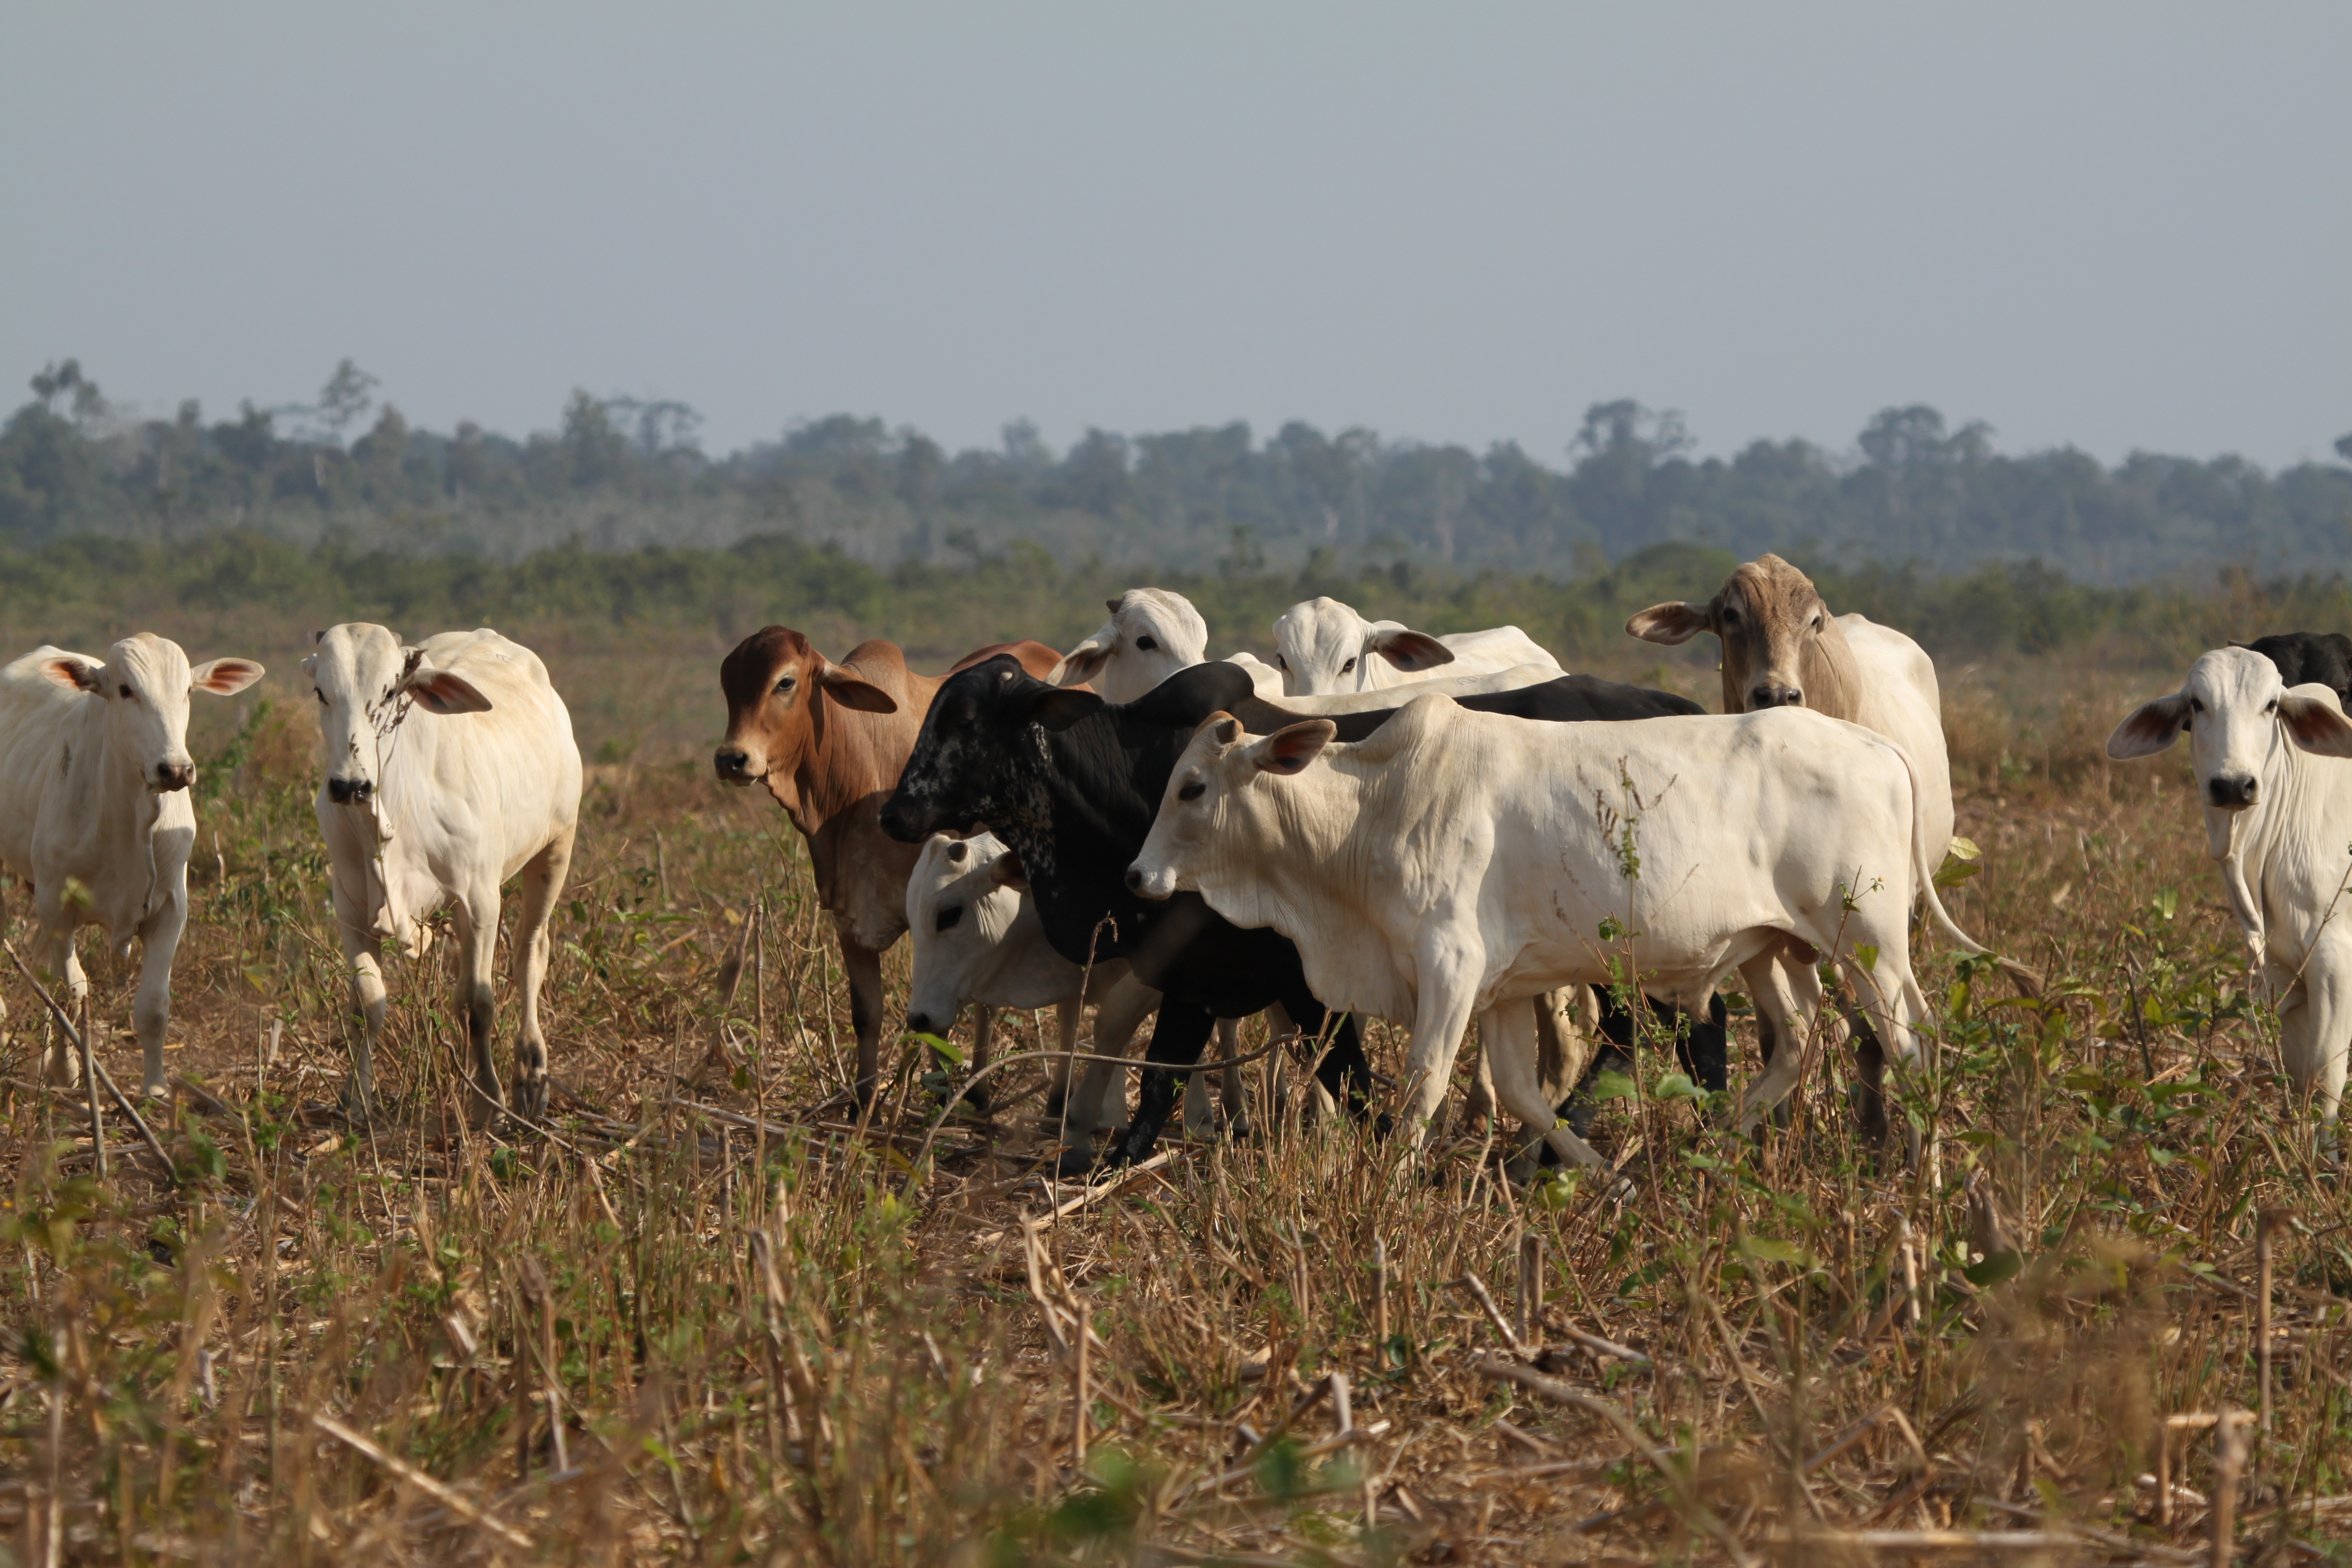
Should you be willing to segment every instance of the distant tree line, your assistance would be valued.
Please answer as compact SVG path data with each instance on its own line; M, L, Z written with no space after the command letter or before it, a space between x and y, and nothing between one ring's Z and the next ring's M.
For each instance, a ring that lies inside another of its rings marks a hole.
M2137 453L2112 468L2071 447L2005 456L1980 423L1953 428L1928 406L1885 409L1842 455L1801 440L1753 442L1729 458L1696 458L1681 418L1625 400L1591 406L1554 467L1504 441L1483 452L1290 423L1263 440L1245 424L1129 437L1095 429L1058 454L1025 421L1006 426L1000 447L950 452L920 432L845 414L799 423L772 441L718 458L702 451L691 406L572 394L556 428L518 439L464 422L446 434L414 427L347 359L309 405L256 408L209 423L193 399L168 419L123 417L71 359L33 377L34 396L0 426L0 542L24 550L85 535L168 543L235 529L296 543L389 556L475 555L509 563L550 547L711 549L769 534L824 545L871 567L971 565L1026 541L1057 561L1246 577L1406 564L1471 574L1491 567L1588 581L1643 551L1670 542L1938 575L2032 562L2084 582L2121 584L2231 569L2256 578L2336 569L2352 541L2352 436L2336 443L2344 463L2306 462L2273 473L2236 457L2203 459Z

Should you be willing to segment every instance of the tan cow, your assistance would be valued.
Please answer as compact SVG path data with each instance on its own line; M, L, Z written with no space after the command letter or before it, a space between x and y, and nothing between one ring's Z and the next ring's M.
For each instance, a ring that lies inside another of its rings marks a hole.
M1955 816L1938 683L1932 660L1911 637L1856 613L1832 616L1810 577L1780 556L1769 553L1737 568L1710 601L1659 604L1631 616L1625 629L1636 638L1675 646L1706 631L1720 638L1723 703L1726 713L1755 712L1776 707L1802 707L1858 724L1899 743L1912 760L1921 830L1931 869L1941 863L1954 838ZM1875 1140L1883 1115L1877 1089L1883 1058L1865 1020L1859 1052L1864 1089L1861 1110L1865 1131ZM2028 987L2038 987L2041 977L2024 966L2001 958L2002 967ZM1760 1045L1768 1063L1775 1051L1768 1020L1759 1016Z
M719 779L739 786L762 781L808 845L820 901L834 920L849 984L857 1049L856 1089L861 1103L870 1100L877 1080L883 1005L880 956L906 932L906 893L921 846L898 843L881 831L877 814L894 789L941 678L911 672L898 646L880 639L860 644L838 666L823 657L799 631L772 625L742 640L722 663L719 680L729 707L728 731L713 759ZM1013 655L1029 673L1042 678L1061 661L1061 654L1033 640L983 647L955 666L957 670L1003 652ZM982 1017L974 1067L985 1066L989 1023Z

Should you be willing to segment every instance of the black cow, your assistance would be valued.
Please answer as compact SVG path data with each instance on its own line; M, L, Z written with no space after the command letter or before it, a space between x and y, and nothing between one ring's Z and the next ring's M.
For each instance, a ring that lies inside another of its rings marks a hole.
M1202 719L1248 699L1252 681L1239 667L1220 661L1183 670L1133 704L1110 706L1090 692L1055 688L1027 675L1012 658L1001 655L953 676L939 689L881 823L894 837L917 842L933 831L971 831L983 823L1019 855L1049 944L1074 963L1124 956L1138 978L1164 994L1145 1060L1181 1069L1197 1062L1217 1018L1249 1016L1278 1002L1299 1030L1320 1033L1328 1013L1307 987L1295 945L1273 931L1236 928L1192 894L1161 903L1139 900L1124 888L1124 873L1146 838L1175 763ZM1360 1114L1368 1107L1371 1079L1354 1019L1342 1018L1317 1072L1324 1086ZM1149 1153L1175 1102L1181 1072L1145 1073L1137 1114L1109 1156L1117 1163ZM1083 1168L1087 1152L1068 1151L1065 1164Z
M2352 638L2341 633L2297 632L2264 636L2249 643L2230 645L2246 647L2271 659L2287 688L2306 683L2322 684L2336 691L2343 707L2352 710Z

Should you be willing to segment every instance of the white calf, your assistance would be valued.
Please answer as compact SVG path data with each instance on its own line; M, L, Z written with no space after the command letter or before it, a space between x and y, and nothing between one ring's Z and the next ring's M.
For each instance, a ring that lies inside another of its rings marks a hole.
M367 1115L373 1101L373 1051L386 1012L380 949L388 937L415 952L425 942L421 919L446 900L454 903L460 952L459 1001L467 1017L472 1110L485 1115L506 1104L491 1052L494 1013L492 977L503 881L520 876L521 904L513 938L515 979L522 1005L513 1109L527 1119L545 1113L549 1061L537 1006L550 952L549 921L569 870L583 773L566 710L536 655L489 629L441 634L408 647L383 626L353 623L324 631L304 665L320 701L328 772L315 805L328 849L337 923L364 1022L345 1097L355 1114Z
M2107 753L2121 761L2165 751L2187 729L2211 858L2218 862L2228 895L2279 1010L2283 1063L2301 1093L2313 1095L2323 1123L2336 1121L2352 1044L2352 911L2345 896L2352 840L2352 771L2326 759L2352 758L2352 731L2333 689L2315 683L2286 689L2271 659L2244 647L2208 651L2195 661L2180 691L2141 705L2124 720L2107 742Z
M187 916L186 868L194 836L194 816L186 793L195 775L184 738L192 691L233 695L262 677L264 668L249 659L220 658L192 668L178 644L142 632L114 644L104 662L45 645L0 669L0 864L34 885L37 959L79 999L88 985L74 949L73 933L81 924L99 924L120 957L127 958L134 936L143 946L132 1021L143 1051L142 1090L157 1098L167 1092L163 1053L170 1014L170 972ZM47 1065L52 1081L75 1083L80 1065L60 1038Z

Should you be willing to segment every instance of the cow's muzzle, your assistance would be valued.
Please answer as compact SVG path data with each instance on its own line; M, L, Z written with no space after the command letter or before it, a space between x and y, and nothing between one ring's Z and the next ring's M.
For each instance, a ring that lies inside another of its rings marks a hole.
M363 778L355 779L331 776L327 782L331 801L339 805L365 804L373 798L375 788L373 782Z
M715 752L713 759L714 771L720 781L737 784L749 784L759 776L751 771L751 759L747 751L735 747L723 747Z
M154 788L161 793L171 793L189 788L194 781L195 770L193 763L166 763L156 766Z
M940 1020L924 1012L910 1009L906 1018L905 1026L907 1032L944 1037L953 1026L953 1019Z
M1125 884L1129 892L1139 897L1154 900L1167 900L1174 891L1174 877L1164 870L1156 875L1147 872L1139 862L1130 865L1125 875Z
M2206 791L2209 803L2218 808L2232 811L2245 809L2256 804L2259 794L2259 780L2252 774L2216 774L2207 781Z
M1773 708L1803 706L1803 692L1799 687L1760 682L1749 690L1748 706L1750 711L1759 711Z

